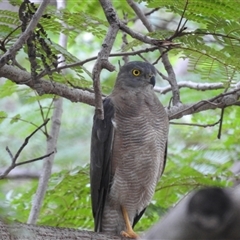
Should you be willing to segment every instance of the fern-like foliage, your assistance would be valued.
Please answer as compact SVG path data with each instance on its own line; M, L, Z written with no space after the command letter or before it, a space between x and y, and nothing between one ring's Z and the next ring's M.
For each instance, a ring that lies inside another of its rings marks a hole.
M200 1L190 0L182 0L178 1L172 0L165 0L161 1L155 0L147 0L145 1L147 8L158 8L176 15L175 20L177 23L174 27L163 30L157 30L147 35L162 40L171 40L175 43L179 44L172 50L170 50L174 55L179 54L184 58L188 58L190 62L190 70L201 74L203 78L216 79L219 81L219 74L222 78L220 80L236 78L236 73L240 70L239 66L240 44L240 26L238 8L240 11L239 2L237 1L225 0L218 0L212 1L204 0ZM142 46L142 43L136 40L132 40L124 50L128 50L134 47ZM219 73L215 73L217 69Z

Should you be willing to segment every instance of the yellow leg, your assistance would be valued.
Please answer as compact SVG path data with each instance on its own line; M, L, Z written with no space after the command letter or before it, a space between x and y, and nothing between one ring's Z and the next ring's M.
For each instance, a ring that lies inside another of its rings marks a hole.
M126 227L126 231L122 231L121 234L124 237L135 239L138 238L138 235L133 231L132 226L129 219L128 214L126 209L122 206L122 210L123 216L125 223Z

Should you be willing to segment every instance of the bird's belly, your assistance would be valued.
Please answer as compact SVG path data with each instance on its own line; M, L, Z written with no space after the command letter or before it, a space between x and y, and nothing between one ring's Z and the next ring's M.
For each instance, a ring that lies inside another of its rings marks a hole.
M135 155L134 152L122 154L122 157L117 160L117 163L110 193L110 198L113 202L126 207L129 211L133 211L135 214L141 212L150 202L154 193L156 185L158 181L159 172L161 160L157 158L161 156L153 156L150 151L146 149L142 152L138 148Z
M160 120L158 119L151 118L151 115L137 116L130 118L127 116L122 117L123 113L122 113L121 117L117 115L114 120L115 120L113 150L112 148L113 155L111 156L112 172L113 177L109 196L112 203L117 207L120 205L124 206L129 211L134 213L133 215L140 213L150 202L154 193L156 185L163 168L164 164L165 141L162 137L163 134Z

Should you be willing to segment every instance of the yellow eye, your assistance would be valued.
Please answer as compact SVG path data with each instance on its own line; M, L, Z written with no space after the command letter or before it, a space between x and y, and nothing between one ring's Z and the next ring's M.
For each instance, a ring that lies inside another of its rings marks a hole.
M135 76L139 76L141 73L141 71L137 69L133 69L132 72L133 75Z

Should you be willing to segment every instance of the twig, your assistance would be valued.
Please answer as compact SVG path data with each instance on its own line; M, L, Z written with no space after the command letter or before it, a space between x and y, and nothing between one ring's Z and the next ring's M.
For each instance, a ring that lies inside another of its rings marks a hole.
M100 83L100 74L103 68L104 68L110 71L114 71L115 67L108 61L108 58L115 40L117 34L119 29L119 23L118 25L119 20L117 15L110 1L106 0L99 0L102 7L104 11L106 17L110 25L107 33L102 45L102 47L99 53L98 52L98 57L93 69L92 73L93 79L93 83L95 95L95 112L96 116L100 119L104 119L104 114L103 110L102 97Z
M121 49L124 49L128 44L127 35L124 31L122 34L122 42ZM122 58L125 64L128 62L129 62L129 56L127 55L123 56ZM124 20L127 26L127 13L124 13L123 11Z
M210 124L203 124L189 123L180 123L171 121L170 124L177 125L193 126L194 126L206 128L208 127L212 127L218 124L219 124L220 120L217 121L217 122Z
M143 53L152 52L158 49L158 47L154 46L156 47L152 47L139 50L130 52L126 52L116 53L109 54L109 57L115 57L130 56L134 56L140 53ZM86 59L87 60L81 61L74 63L62 66L51 70L52 73L58 71L62 70L63 69L70 68L78 66L82 66L86 63L96 60L99 57L97 56ZM45 75L41 73L41 77Z
M27 123L35 127L38 127L38 125L32 122L31 122L24 119L18 118L17 117L17 121L19 121ZM4 117L0 116L0 119L9 119L13 120L16 119L15 117ZM44 130L40 129L41 132L45 135L46 135L46 132Z
M15 155L14 156L7 145L6 150L10 156L11 160L11 165L0 175L0 179L2 179L6 177L9 172L17 166L31 162L32 162L32 160L24 161L26 162L16 163L16 162L20 154L25 147L28 143L31 137L44 126L48 123L49 119L47 119L44 123L37 128L28 136L20 147ZM35 161L42 159L43 159L47 156L41 156L43 157L36 158ZM52 154L51 152L50 154Z
M220 121L218 133L217 138L220 139L221 138L222 126L224 114L224 109L226 108L222 108L221 110Z
M18 163L17 162L15 166L18 166L30 163L43 159L50 156L56 152L53 151L49 153L40 157L29 160L22 162Z
M41 4L34 15L33 16L25 31L24 32L13 45L12 47L8 49L8 51L1 56L0 61L0 68L4 66L9 60L13 59L16 53L22 46L28 38L30 35L30 34L37 25L44 11L48 4L49 4L50 0L43 0Z
M46 119L46 121L41 125L26 138L24 142L15 155L14 159L16 163L16 161L17 159L24 148L28 143L30 138L41 128L47 124L50 119Z
M168 40L172 40L180 35L181 35L182 32L186 29L185 26L187 22L187 20L185 20L184 24L181 26L182 21L184 17L184 15L186 11L188 4L188 0L186 0L186 1L183 12L182 13L181 17L176 30L173 35L169 38L168 39Z

